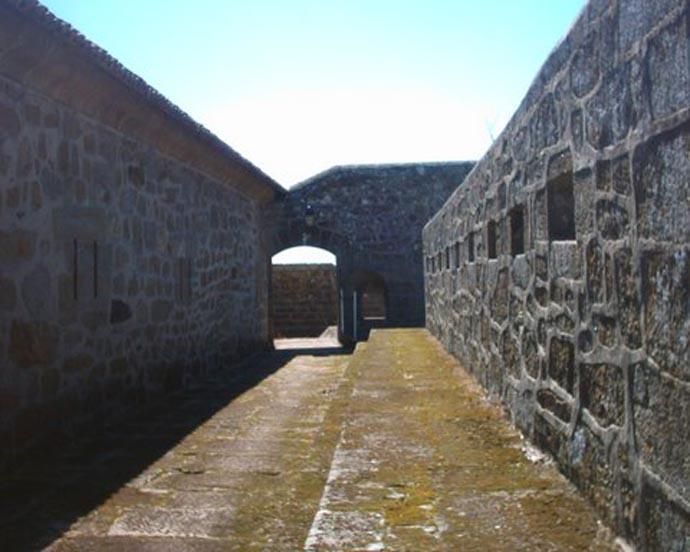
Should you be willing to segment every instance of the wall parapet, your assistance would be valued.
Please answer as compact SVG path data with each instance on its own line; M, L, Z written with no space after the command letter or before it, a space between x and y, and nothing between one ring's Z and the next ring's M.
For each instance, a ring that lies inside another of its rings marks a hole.
M607 523L644 550L684 549L690 529L690 383L690 197L687 190L690 171L690 13L687 1L595 0L587 5L570 31L550 55L507 127L462 185L423 229L427 327L493 394L503 398L517 425L535 442L553 455L563 472L590 498Z

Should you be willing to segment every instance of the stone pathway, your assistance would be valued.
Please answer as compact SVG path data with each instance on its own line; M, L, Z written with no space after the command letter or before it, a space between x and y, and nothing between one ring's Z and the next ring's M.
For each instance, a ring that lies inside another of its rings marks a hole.
M122 426L99 441L25 468L0 485L0 550L24 550L45 547L54 551L119 550L185 551L250 550L615 550L590 510L551 465L528 462L520 436L503 420L500 410L484 401L480 389L424 330L378 331L350 357L326 342L282 342L277 352L252 359L234 377L218 378L158 406L141 421Z

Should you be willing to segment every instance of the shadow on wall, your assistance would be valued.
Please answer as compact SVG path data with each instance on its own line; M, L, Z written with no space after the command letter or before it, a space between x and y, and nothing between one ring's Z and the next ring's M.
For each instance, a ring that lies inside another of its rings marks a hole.
M339 348L291 349L253 357L238 364L229 372L217 374L192 389L171 395L140 412L128 422L114 426L50 455L37 455L19 469L4 477L0 485L0 550L34 550L43 549L62 536L72 524L98 506L228 404L300 355L326 356L345 353ZM253 369L246 369L251 362Z
M387 318L388 295L385 280L380 274L367 270L358 270L352 276L352 286L356 293L355 299L356 303L357 324L356 335L356 340L367 340L371 329L375 328L388 327Z

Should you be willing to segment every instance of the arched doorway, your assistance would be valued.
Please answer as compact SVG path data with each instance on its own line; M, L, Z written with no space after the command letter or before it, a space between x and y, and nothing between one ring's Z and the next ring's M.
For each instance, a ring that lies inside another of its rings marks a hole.
M273 339L319 337L338 338L339 314L340 309L337 264L337 257L326 249L309 246L297 246L282 250L272 257L270 302Z

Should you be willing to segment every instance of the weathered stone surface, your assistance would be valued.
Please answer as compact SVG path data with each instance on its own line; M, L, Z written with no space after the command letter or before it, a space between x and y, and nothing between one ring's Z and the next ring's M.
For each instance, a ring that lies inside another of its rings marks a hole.
M276 337L290 337L319 336L330 326L336 326L338 322L338 301L337 278L334 265L275 265L272 269L272 296L273 332ZM379 314L385 317L385 302L381 301L381 305L377 305ZM365 307L366 299L362 298L360 308ZM380 294L375 297L383 298Z
M574 346L570 341L560 338L555 337L550 340L547 372L549 376L565 390L572 395L573 393L574 373Z
M541 407L549 411L565 423L569 423L572 409L570 403L560 397L553 391L547 388L542 388L537 393L537 401Z
M53 295L51 283L51 275L48 269L44 265L39 264L22 280L21 291L23 302L31 318L36 319L41 319L46 318L53 313Z
M633 404L635 434L640 456L646 465L670 484L686 499L690 496L690 466L688 462L690 447L690 426L687 422L690 412L690 388L677 382L654 369L647 363L635 364L633 374L635 390Z
M169 301L165 300L154 300L151 306L151 319L153 323L158 324L167 321L172 311L173 307L173 303Z
M645 339L647 352L662 369L683 380L690 382L690 250L683 248L671 254L660 251L645 251L642 261L642 270L643 302L645 318Z
M24 368L36 365L47 365L55 361L59 339L58 328L46 322L23 322L15 320L11 326L9 344L9 356L19 367Z
M612 424L623 426L625 419L625 380L622 369L615 365L604 363L600 364L580 364L580 374L579 397L581 406L589 411L601 426L605 427Z
M70 375L78 373L85 373L90 369L94 362L93 357L88 354L83 353L75 355L66 358L63 363L62 370L65 374Z
M16 287L13 280L8 278L0 277L0 310L9 311L14 311L17 301Z
M646 68L648 75L652 113L653 117L658 118L666 116L686 107L690 104L690 52L687 46L688 34L688 20L686 15L682 15L650 40L646 58Z
M625 344L632 349L641 347L640 304L638 290L639 273L632 257L631 251L626 248L617 251L614 260L617 285L618 311L621 332Z
M655 137L648 142L636 148L633 160L633 176L637 209L638 231L642 237L667 241L681 244L690 241L690 218L687 214L690 197L687 184L687 176L690 172L690 157L687 152L690 148L690 122L676 130Z
M596 33L591 33L582 43L579 47L574 56L570 66L570 75L571 87L575 95L581 98L591 91L597 83L599 78L599 66L597 58L599 53L596 47L597 37Z
M617 240L623 238L629 231L630 219L626 208L620 202L602 199L596 202L596 216L598 229L602 237L606 240Z
M525 258L533 259L527 275L512 270L507 289L500 278L458 278L450 291L447 281L430 270L426 273L427 326L477 377L491 393L504 399L515 420L535 441L554 455L562 470L588 495L605 519L642 549L683 549L677 538L686 522L676 514L674 492L687 501L687 463L675 454L689 456L687 431L670 420L670 412L687 421L690 350L690 221L688 177L690 170L690 101L687 3L677 0L604 2L591 1L579 20L540 72L506 129L468 178L424 228L424 254L431 259L455 241L466 242L473 235L488 235L491 221L505 221L517 201L525 206L531 239L525 242ZM493 274L509 265L510 236L499 235L495 261L479 250L469 265L464 258L458 272L479 274L493 263ZM507 180L501 176L505 143L513 146L511 196L501 209L491 201ZM659 497L643 515L637 508L643 500L639 474L648 469ZM508 366L524 366L526 371L511 373L509 390L486 360L499 354ZM546 367L531 398L516 389L534 389L534 357ZM477 332L487 312L506 329ZM461 316L453 306L455 296L468 303ZM633 378L639 366L649 366L650 373ZM504 298L508 298L509 317L501 317ZM564 404L579 405L582 412L570 413ZM654 395L655 406L629 407L635 402L648 405ZM508 339L522 339L516 352ZM638 439L644 443L644 451L636 449Z
M111 324L118 324L124 322L128 320L132 317L132 311L130 306L126 302L119 300L113 300L111 303L110 320Z
M593 98L587 103L586 118L586 128L587 140L594 149L601 149L616 143L625 138L636 118L630 84L630 65L622 65L616 67L604 76L602 84ZM609 100L615 96L616 101L612 106Z
M4 266L17 263L30 261L33 257L36 249L36 241L37 237L35 232L17 229L8 231L0 230L0 262Z

